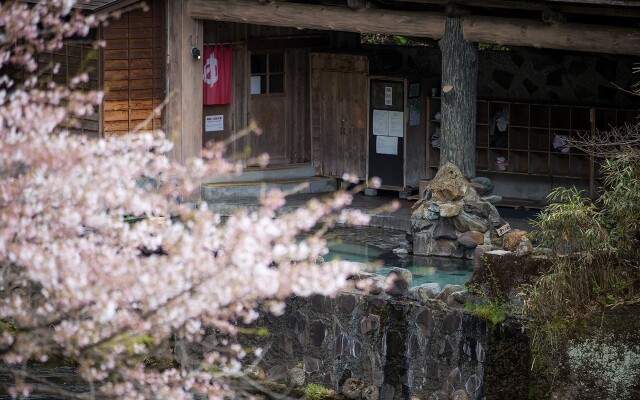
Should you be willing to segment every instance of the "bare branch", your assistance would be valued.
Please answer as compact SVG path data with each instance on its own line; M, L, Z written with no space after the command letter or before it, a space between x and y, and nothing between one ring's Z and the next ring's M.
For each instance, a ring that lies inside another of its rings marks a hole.
M633 157L640 157L640 122L633 124L628 123L619 127L612 127L606 131L598 131L594 137L591 137L588 132L582 132L576 137L567 137L566 140L569 146L577 148L594 157L609 158L614 158L628 153Z

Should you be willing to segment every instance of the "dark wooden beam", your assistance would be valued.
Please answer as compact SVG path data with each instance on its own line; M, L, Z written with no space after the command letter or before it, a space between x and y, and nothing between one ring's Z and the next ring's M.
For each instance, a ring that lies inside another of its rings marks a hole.
M636 55L640 54L640 35L638 29L609 27L603 26L575 24L548 24L541 22L493 17L470 16L465 18L463 24L464 36L466 40L479 43L497 44L511 46L520 46L600 53Z
M444 31L444 15L437 13L387 10L383 9L367 9L356 12L344 7L275 2L261 5L256 0L188 0L187 11L189 16L196 19L217 20L252 24L364 33L425 37L440 39ZM637 29L577 24L548 24L538 21L510 18L471 16L465 16L463 24L464 36L466 40L478 43L496 44L602 53L640 55L640 36Z
M607 1L591 2L584 2L547 0L547 2L540 2L509 0L459 0L454 3L461 6L515 10L540 11L550 7L559 12L575 14L633 18L640 17L640 1L634 0L618 2L614 4ZM415 3L425 5L436 5L445 6L452 3L450 0L401 0L404 2Z
M356 12L344 7L311 5L291 3L274 3L261 5L257 1L239 0L189 0L187 8L189 16L193 18L275 26L295 27L301 29L312 29L410 36L421 36L439 39L444 31L444 15L436 13L396 11L377 9L366 9Z

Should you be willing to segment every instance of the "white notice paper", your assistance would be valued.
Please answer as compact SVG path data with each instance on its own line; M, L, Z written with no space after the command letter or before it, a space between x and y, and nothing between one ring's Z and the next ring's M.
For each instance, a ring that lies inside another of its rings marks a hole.
M373 125L372 130L374 135L378 135L387 136L389 135L389 111L385 110L379 110L373 109Z
M388 106L392 105L392 87L385 87L385 105L389 105Z
M403 137L404 129L404 117L403 112L395 111L389 111L389 136L399 137Z
M381 154L398 155L398 137L382 136L376 136L376 153Z
M208 116L205 116L205 131L207 132L218 131L223 131L224 129L223 115L212 115Z
M251 76L250 83L250 94L261 94L261 76Z

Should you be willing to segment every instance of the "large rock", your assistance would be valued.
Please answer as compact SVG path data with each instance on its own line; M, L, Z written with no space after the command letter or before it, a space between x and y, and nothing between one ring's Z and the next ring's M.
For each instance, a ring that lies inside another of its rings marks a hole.
M440 216L440 208L438 204L434 203L426 203L430 205L428 205L428 209L429 213L426 214L426 217L433 220L437 220Z
M465 202L464 207L464 211L470 214L485 218L488 218L491 212L490 203L479 201L472 202Z
M464 291L459 291L451 293L448 297L446 302L448 306L453 307L458 307L467 303L471 296L466 290L462 290Z
M433 225L437 222L439 214L435 213L429 209L429 203L424 203L414 211L411 216L411 227L413 232L417 232L429 229Z
M442 301L446 303L446 302L448 298L452 293L457 292L464 290L463 286L457 285L447 284L436 297L436 299Z
M470 180L475 188L477 184L477 187L481 188L481 190L477 190L480 195L486 196L491 195L494 189L494 186L491 180L491 179L484 177L475 177Z
M498 227L502 225L503 221L499 214L498 210L497 209L493 204L489 203L487 203L489 208L489 214L488 218L490 223L493 227Z
M433 246L433 250L431 255L435 256L446 257L451 257L456 255L458 249L455 241L441 239L436 241Z
M477 194L481 196L484 195L485 191L484 187L481 185L477 183L471 182L470 185L476 192Z
M514 252L515 256L524 256L532 253L533 249L533 246L530 240L525 236L526 237L522 237L518 246Z
M484 262L484 257L485 253L491 251L493 246L489 245L479 245L474 249L473 260L473 267L474 271L482 266Z
M422 231L414 234L413 239L413 253L417 255L428 255L432 254L433 250L434 241L432 231Z
M503 235L503 248L508 251L515 251L518 247L522 238L526 236L527 232L523 230L516 229L508 232Z
M411 288L409 291L412 298L422 303L426 303L428 299L433 299L441 292L441 288L438 282L430 282L429 283L425 283L415 287Z
M348 399L359 399L365 386L365 382L360 379L354 378L347 378L342 387L342 394Z
M296 367L289 370L287 374L287 383L292 387L303 387L305 384L306 378L304 370Z
M498 195L492 195L488 196L481 197L482 201L488 202L494 204L500 203L502 200L503 199L502 196Z
M467 191L467 193L463 199L464 202L474 202L481 201L481 197L471 185Z
M434 239L448 239L453 240L457 239L457 235L455 231L455 227L447 219L440 219L434 229L433 234Z
M491 228L490 233L490 243L495 246L501 248L503 247L504 240L504 236L499 236L496 230Z
M431 183L432 196L434 200L443 201L455 201L464 198L470 188L468 181L463 176L459 169L454 164L447 162L437 173Z
M412 283L412 274L409 270L402 268L395 267L390 270L387 276L385 282L387 287L386 292L391 295L395 296L399 296L406 295Z
M482 233L475 231L471 231L463 233L457 239L458 244L467 248L474 248L484 243L484 236Z
M483 233L489 229L487 220L479 217L475 215L463 211L459 215L452 219L455 228L460 232L475 231Z
M462 209L462 205L458 204L450 203L440 204L440 216L443 217L454 217L458 215L461 211Z

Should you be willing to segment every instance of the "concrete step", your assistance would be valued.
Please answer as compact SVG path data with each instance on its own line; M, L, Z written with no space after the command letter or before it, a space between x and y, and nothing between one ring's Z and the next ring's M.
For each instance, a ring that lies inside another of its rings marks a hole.
M315 177L315 169L312 164L305 163L303 164L277 165L264 168L254 167L248 167L239 175L217 177L208 179L204 181L205 184L216 183L244 183L257 182L280 181L293 180Z
M283 191L292 191L304 183L308 183L307 187L301 189L296 193L323 193L335 191L337 187L336 180L332 178L316 177L308 177L304 178L281 180L258 181L246 182L231 182L211 183L203 184L201 190L202 200L207 202L239 198L258 198L260 194L272 189L279 189Z

